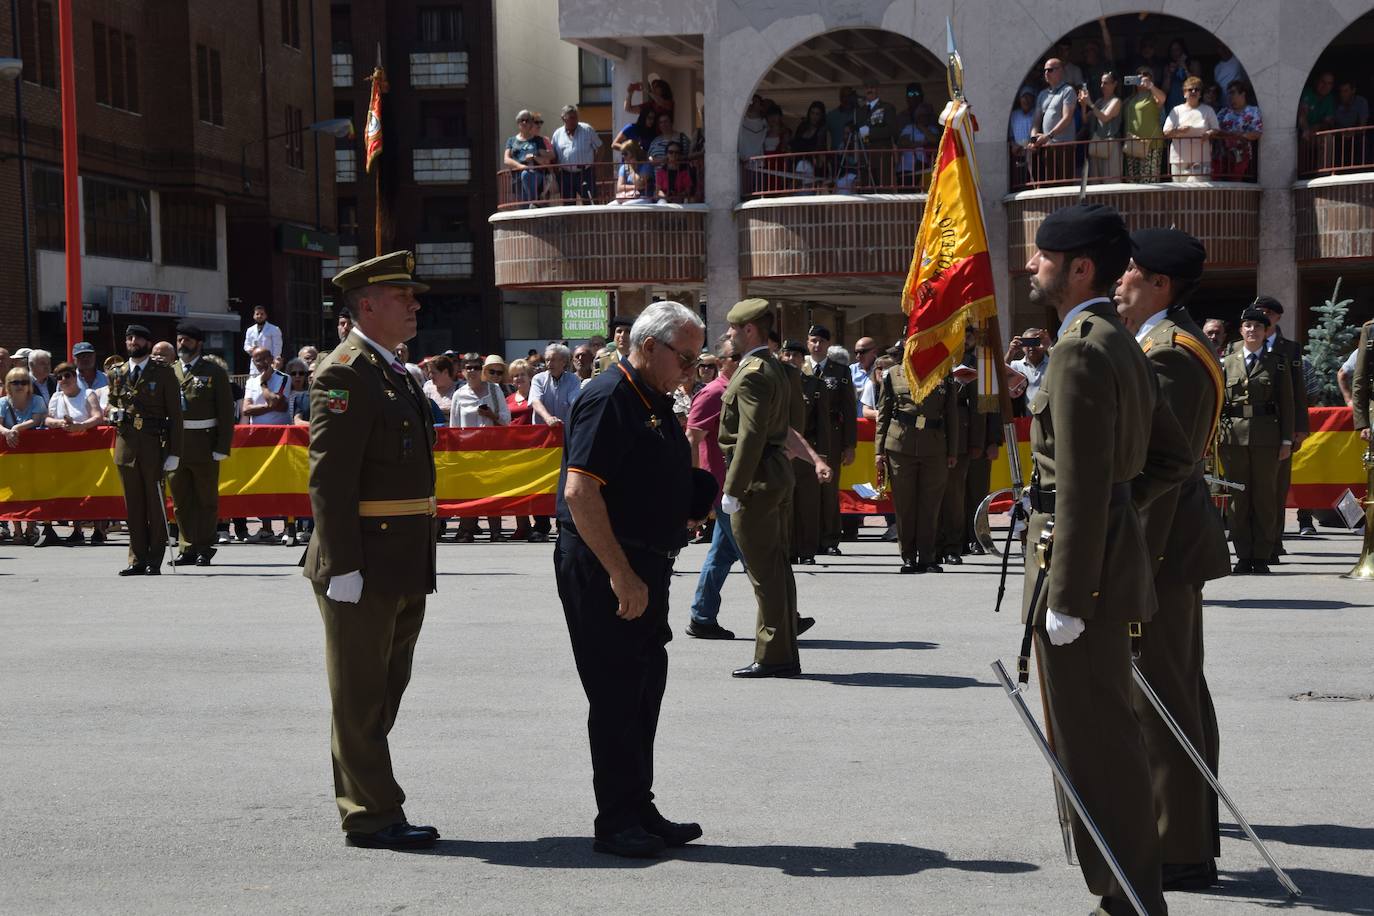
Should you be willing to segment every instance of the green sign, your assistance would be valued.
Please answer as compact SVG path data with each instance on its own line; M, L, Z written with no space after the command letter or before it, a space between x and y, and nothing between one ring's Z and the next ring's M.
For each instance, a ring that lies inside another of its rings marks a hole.
M566 339L577 339L606 334L609 321L610 292L603 290L577 290L562 292L562 337Z

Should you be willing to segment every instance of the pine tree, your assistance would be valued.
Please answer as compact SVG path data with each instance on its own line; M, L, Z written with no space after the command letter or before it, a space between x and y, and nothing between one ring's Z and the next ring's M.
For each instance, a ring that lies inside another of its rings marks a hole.
M1320 381L1320 392L1314 406L1340 406L1344 404L1337 381L1338 369L1348 354L1356 329L1347 326L1347 313L1353 299L1339 299L1342 278L1338 278L1331 296L1321 305L1312 307L1316 324L1308 330L1308 340L1304 355L1315 378Z

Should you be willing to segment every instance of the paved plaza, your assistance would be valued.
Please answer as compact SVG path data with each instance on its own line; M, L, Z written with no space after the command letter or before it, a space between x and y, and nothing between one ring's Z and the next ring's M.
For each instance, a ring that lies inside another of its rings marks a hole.
M731 644L681 636L705 546L685 550L673 588L670 677L658 739L656 790L667 817L702 822L704 839L657 862L631 862L591 852L593 804L582 697L554 587L550 545L440 545L440 575L391 747L412 822L436 824L445 836L436 850L413 854L345 848L333 805L321 622L294 548L238 545L221 549L214 568L123 580L124 546L33 549L0 544L0 810L0 913L790 913L1085 914L1094 902L1062 855L1048 771L988 667L999 656L1013 669L1018 642L1019 559L1002 614L991 613L998 575L990 556L926 577L898 576L894 545L866 538L797 576L803 611L819 621L801 641L802 679L739 682L728 671L752 660L753 597L742 573L729 577L721 622L740 636ZM1320 538L1294 539L1275 576L1229 578L1207 589L1208 674L1222 727L1222 780L1306 895L1290 906L1254 848L1231 826L1223 826L1222 887L1209 894L1170 894L1172 914L1245 914L1285 906L1295 912L1374 914L1374 673L1374 584L1340 580L1360 547L1357 537L1324 529ZM1305 694L1356 699L1292 699Z

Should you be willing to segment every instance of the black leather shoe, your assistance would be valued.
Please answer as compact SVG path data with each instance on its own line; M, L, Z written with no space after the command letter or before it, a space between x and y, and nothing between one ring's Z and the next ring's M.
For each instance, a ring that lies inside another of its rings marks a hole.
M962 565L962 557L956 553L949 553L944 558L944 563L952 565Z
M1215 886L1218 882L1217 871L1215 861L1210 859L1203 862L1187 864L1173 864L1165 863L1162 867L1162 883L1164 891L1190 891L1203 890Z
M1266 575L1271 573L1270 564L1260 561L1252 561L1250 573Z
M417 827L403 821L371 833L347 832L346 837L346 844L355 847L385 849L419 849L432 847L439 837L438 832L432 828Z
M816 565L816 560L814 556L804 556L799 559L800 565Z
M170 561L170 565L178 567L196 565L199 558L198 552L187 552L179 555Z
M207 567L211 566L211 560L217 551L215 548L209 548L197 555L196 565L199 567Z
M144 575L151 576L156 576L160 575L160 565L156 562L151 562L145 565L145 570Z
M904 561L900 569L900 573L905 574L916 574L925 572L925 568L917 563L909 561Z
M639 825L634 825L614 834L595 838L592 848L597 852L611 854L631 858L656 858L666 849L665 840L661 837L649 832Z
M436 839L441 838L438 829L430 825L411 825L411 829L418 831L429 833Z
M691 620L685 630L688 636L705 639L734 640L734 633L713 622L707 623Z
M1252 561L1243 559L1237 561L1233 569L1233 574L1241 575L1253 572L1253 565Z
M801 617L799 616L797 620L797 636L803 634L812 628L816 622L814 617Z
M967 550L968 554L981 556L986 554L986 551L981 544L977 542L974 542L968 546Z
M1276 553L1269 558L1268 563L1270 565L1280 565L1281 563L1280 555Z
M674 823L660 816L646 818L643 827L646 832L661 839L667 847L679 847L701 837L704 832L698 823Z
M745 678L794 677L801 673L800 666L796 664L777 664L769 665L756 662L732 672L732 677Z
M146 567L142 564L135 563L128 566L118 572L118 576L141 576L146 574Z
M823 554L829 556L842 556L843 554L838 546L832 546L821 549Z
M924 564L925 571L929 573L943 573L943 568L936 563Z

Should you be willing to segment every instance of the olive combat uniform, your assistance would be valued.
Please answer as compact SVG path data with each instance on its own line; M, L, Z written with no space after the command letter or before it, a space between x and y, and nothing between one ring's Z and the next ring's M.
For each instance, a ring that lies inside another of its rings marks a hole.
M822 487L811 464L803 459L793 457L792 465L796 483L794 489L791 558L804 563L812 563L820 548L821 499ZM821 379L809 371L799 371L785 364L790 373L798 376L801 389L802 422L795 426L819 456L829 455L831 427L825 408L828 397Z
M434 432L429 405L405 368L396 369L355 327L333 352L319 360L310 391L309 491L316 528L304 559L304 574L311 580L324 624L326 660L332 706L332 750L336 799L345 832L367 834L404 822L404 795L393 774L387 738L409 678L428 593L435 591L436 531ZM426 288L412 279L413 255L402 251L356 265L333 278L343 291L375 283ZM365 583L357 603L337 602L326 595L331 578L359 571Z
M951 379L948 383L956 388L957 419L950 434L954 446L956 462L950 470L941 505L937 549L937 555L960 564L967 545L965 534L967 520L978 505L968 505L966 498L967 482L971 452L983 453L986 447L986 425L984 417L977 411L977 387L975 383L961 384Z
M918 404L913 402L911 389L903 366L894 366L884 373L875 440L878 457L886 460L890 476L889 481L904 569L916 572L939 571L937 550L939 513L949 475L950 459L956 457L958 412L957 394L954 381L948 377Z
M1307 389L1300 345L1295 341L1284 337L1281 330L1276 330L1271 342L1265 344L1270 352L1277 355L1280 370L1286 372L1290 378L1289 384L1292 390L1292 403L1290 408L1293 418L1293 433L1305 435L1310 431L1307 397ZM1281 547L1286 520L1287 500L1291 482L1292 454L1289 458L1279 461L1274 504L1275 510L1275 537L1271 561L1277 562ZM1293 452L1297 451L1302 444L1294 442Z
M1232 350L1222 361L1226 390L1218 453L1226 477L1247 486L1245 490L1232 493L1228 501L1230 529L1238 561L1268 563L1277 549L1279 534L1278 482L1280 471L1279 449L1285 441L1291 442L1295 427L1292 375L1279 352L1260 350L1253 361L1243 345Z
M821 453L835 472L830 481L820 485L820 538L822 549L837 548L841 538L841 522L839 484L842 453L846 450L855 448L857 440L857 400L849 367L826 359L816 366L814 371L824 389L824 411L828 421L828 451Z
M233 395L227 371L202 355L188 367L179 358L173 366L180 391L184 417L183 452L177 468L169 477L179 535L179 554L187 559L201 558L205 566L215 551L216 524L218 516L219 463L213 455L230 455L235 422Z
M1374 399L1374 331L1374 319L1363 325L1360 331L1355 368L1351 382L1352 394L1353 426L1356 431L1370 428L1371 418L1371 403ZM1373 494L1368 498L1374 498Z
M176 373L168 366L148 356L141 370L135 370L129 361L109 371L109 417L116 427L114 461L123 485L130 537L129 566L144 565L152 574L158 570L168 534L164 516L165 504L161 481L164 459L169 456L180 456L182 449L182 408Z

